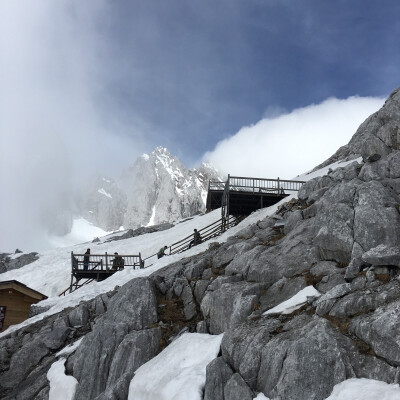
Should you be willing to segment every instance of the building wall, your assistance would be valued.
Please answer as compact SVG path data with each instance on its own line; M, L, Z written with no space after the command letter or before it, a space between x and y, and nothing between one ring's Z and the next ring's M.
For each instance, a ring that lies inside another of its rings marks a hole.
M31 304L39 302L37 300L32 298L19 292L14 289L2 289L0 292L0 306L7 306L6 312L5 319L3 323L3 328L0 330L3 331L11 325L17 324L27 319L28 317Z

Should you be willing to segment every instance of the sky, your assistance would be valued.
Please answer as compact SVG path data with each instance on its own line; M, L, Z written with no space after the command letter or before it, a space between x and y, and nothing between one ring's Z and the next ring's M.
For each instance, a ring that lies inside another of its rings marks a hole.
M367 116L378 109L390 92L399 86L400 2L393 0L304 0L300 2L289 0L204 0L200 2L176 0L90 0L28 1L0 0L0 182L3 194L0 201L0 252L3 243L16 243L22 231L33 236L40 225L48 229L71 204L73 187L96 170L114 177L133 164L137 156L158 146L164 146L190 168L205 160L218 160L219 167L232 174L232 159L238 158L242 147L246 142L246 159L239 162L241 175L272 173L282 177L292 177L323 161L349 140L355 129ZM267 165L260 148L277 141L285 144L285 157L290 160L291 168L270 169L280 160L272 157ZM321 147L315 151L308 146L303 135L311 130ZM344 109L350 110L347 123L335 126ZM299 113L302 117L294 128L292 121ZM246 133L255 140L246 140Z

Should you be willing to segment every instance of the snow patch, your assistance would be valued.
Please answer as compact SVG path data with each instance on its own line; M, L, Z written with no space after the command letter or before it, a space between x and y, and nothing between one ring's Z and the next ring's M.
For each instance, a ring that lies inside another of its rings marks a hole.
M105 188L102 188L98 190L98 193L105 195L107 197L112 198L112 196L103 189Z
M149 155L145 153L144 154L143 153L141 157L146 161L150 160L149 159Z
M214 335L194 333L186 333L174 341L158 355L137 370L130 384L129 391L128 400L151 400L155 399L162 400L201 400L203 396L202 391L205 383L206 375L206 367L211 361L217 357L223 335L214 336Z
M111 232L107 232L100 228L95 226L84 218L80 218L78 219L74 219L72 228L70 233L64 236L53 236L49 239L51 243L54 247L65 248L63 247L71 246L77 243L82 243L90 241L97 237L105 236Z
M49 400L57 400L61 399L66 400L73 400L75 395L76 390L78 385L78 381L73 377L65 374L65 364L66 358L61 359L52 364L47 374L47 378L49 382L50 387L49 396Z
M374 400L378 399L385 400L400 400L400 386L397 384L388 384L385 382L369 379L362 378L360 379L352 378L335 385L331 394L326 400Z
M73 353L78 347L82 341L83 340L83 336L82 338L67 346L61 350L56 354L56 357L65 356L67 356Z
M322 294L312 286L308 286L301 290L295 295L289 299L283 302L269 310L263 313L263 315L274 314L290 314L297 309L303 306L307 301L307 297L318 297Z
M155 222L156 209L155 204L152 209L152 214L150 218L149 223L145 226L150 227L148 226L152 226L156 223Z
M328 174L329 170L335 170L338 168L342 168L354 162L358 162L360 164L363 162L362 157L358 157L360 158L353 159L348 161L340 160L320 169L313 172L310 171L297 176L294 178L292 178L293 180L308 181L316 177L322 176Z
M262 393L260 393L252 400L271 400Z

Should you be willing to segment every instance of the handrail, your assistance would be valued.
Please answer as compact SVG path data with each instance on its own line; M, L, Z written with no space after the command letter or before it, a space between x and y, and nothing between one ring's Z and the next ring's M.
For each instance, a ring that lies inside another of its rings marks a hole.
M289 182L293 182L305 184L305 181L295 180L286 180L278 178L277 179L271 178L263 178L251 177L233 176L230 175L230 179L253 179L263 181L270 181Z
M193 234L191 234L177 242L174 243L170 245L170 249L176 245L186 241L189 239L193 239ZM197 231L200 233L204 231L206 229L220 222L221 222L222 218L214 222L199 230Z
M78 286L80 287L84 285L88 284L94 281L94 280L92 277L91 279L87 279L85 282ZM62 296L63 294L65 297L66 292L72 288L70 286L67 288L58 295L58 297Z
M252 192L265 190L271 192L276 191L278 194L284 191L298 191L305 182L301 181L288 180L264 178L242 177L230 176L229 183L227 182L225 189L231 191L241 191L247 189L251 189Z
M72 267L72 271L78 271L76 272L85 271L108 271L112 269L112 262L115 257L114 255L110 256L107 252L104 254L75 254L71 251ZM122 258L124 261L123 267L144 268L144 260L142 260L140 252L138 255L127 254L129 255L119 254L118 256ZM84 269L85 265L85 257L90 256L87 264L89 268L86 270Z
M197 231L203 234L201 239L201 243L206 241L221 234L227 229L237 224L239 220L231 216L227 223L223 227L223 218L222 218L203 228ZM171 245L169 248L170 255L182 252L189 248L190 242L194 239L193 234L192 234Z

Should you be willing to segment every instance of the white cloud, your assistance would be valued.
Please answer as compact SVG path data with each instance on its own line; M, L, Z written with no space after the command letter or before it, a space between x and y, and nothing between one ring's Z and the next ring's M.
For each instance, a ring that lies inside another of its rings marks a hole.
M212 163L221 170L232 175L290 179L311 169L328 158L341 146L347 144L361 123L371 114L378 110L383 104L384 100L380 98L350 97L344 100L329 98L320 104L307 106L276 117L264 118L252 126L244 127L233 136L218 143L214 150L206 153L203 159Z
M0 160L0 183L2 190L0 201L0 251L9 251L18 246L26 250L35 250L48 230L59 231L60 221L67 221L71 204L72 186L77 180L103 168L109 173L116 172L124 160L128 166L141 151L140 136L136 136L136 145L117 131L112 130L101 109L100 105L106 83L103 79L108 67L104 49L105 44L99 27L107 12L107 2L103 0L90 0L83 2L76 0L42 0L33 4L30 0L5 0L0 3L0 146L2 154ZM118 127L123 131L126 127Z

